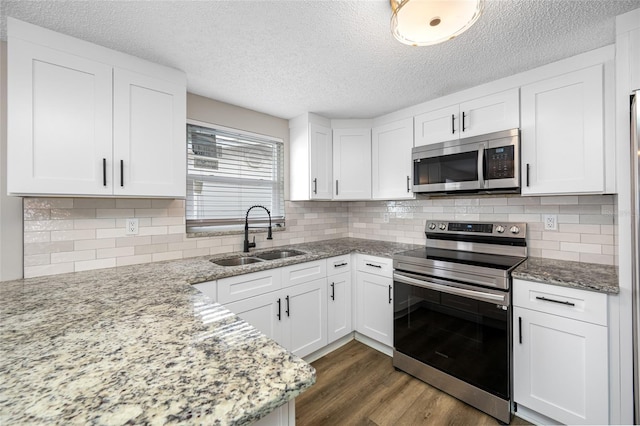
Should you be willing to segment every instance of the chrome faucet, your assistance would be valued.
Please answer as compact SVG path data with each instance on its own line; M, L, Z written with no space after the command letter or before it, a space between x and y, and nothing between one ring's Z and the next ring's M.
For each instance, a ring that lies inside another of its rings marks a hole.
M246 215L245 220L244 243L244 247L243 252L248 253L250 248L256 247L255 236L253 238L253 242L249 242L249 228L248 221L249 213L252 209L256 208L260 208L264 209L267 213L269 218L269 222L267 240L272 240L272 228L270 212L267 208L261 205L254 205L248 209ZM258 227L251 227L254 228L260 228Z

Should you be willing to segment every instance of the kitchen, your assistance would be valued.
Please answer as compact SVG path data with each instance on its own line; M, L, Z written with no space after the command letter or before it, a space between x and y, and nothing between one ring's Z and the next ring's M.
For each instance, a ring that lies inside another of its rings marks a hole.
M620 296L609 296L609 362L611 371L630 371L629 342L624 336L631 336L630 307L620 300L630 289L631 259L629 251L628 232L622 232L622 220L616 221L618 210L631 211L626 205L629 191L624 192L625 169L611 152L623 158L623 150L616 146L622 133L624 115L609 112L605 124L607 150L603 166L607 185L618 184L617 191L608 186L602 190L558 195L520 195L443 197L405 196L376 200L369 197L362 201L317 201L301 201L292 185L304 179L297 175L296 182L285 182L291 195L285 203L286 230L273 232L273 240L267 242L265 233L256 234L257 248L262 249L349 237L425 246L424 227L428 220L445 220L499 222L526 222L528 226L527 243L530 257L559 259L607 265L619 264ZM28 197L20 207L20 220L6 223L5 205L22 199L2 196L3 240L7 233L6 228L19 228L19 241L24 240L24 276L37 278L70 272L136 264L145 266L149 262L205 256L223 256L243 250L242 234L191 238L184 231L186 203L180 199L96 197ZM593 51L471 88L412 107L398 110L375 119L329 119L306 116L307 120L328 123L330 128L346 132L354 128L377 128L409 116L414 117L426 112L516 87L527 86L570 70L603 63L605 95L612 106L614 91L614 46L605 46ZM186 117L197 122L221 124L228 128L269 135L291 144L289 133L293 122L188 93L186 100ZM630 375L622 372L610 375L610 423L632 423ZM126 237L124 219L138 217L138 236ZM557 219L557 229L545 232L544 215ZM16 253L2 246L3 263ZM616 84L620 84L622 76L616 75ZM22 264L22 260L12 260L12 264ZM127 238L131 245L122 245ZM25 225L16 227L23 219Z

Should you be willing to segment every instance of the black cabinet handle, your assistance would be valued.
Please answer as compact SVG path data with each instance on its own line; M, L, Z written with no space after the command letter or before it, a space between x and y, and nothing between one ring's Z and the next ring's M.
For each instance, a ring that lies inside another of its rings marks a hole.
M368 263L366 263L366 266L374 267L378 268L382 268L382 266L374 264Z
M287 315L287 317L290 317L290 313L289 300L289 296L286 296L286 309L285 311Z
M518 318L519 326L518 324L519 330L519 343L522 344L522 318L520 317Z
M335 283L332 282L331 285L332 292L331 295L331 299L334 300L335 300Z
M526 186L529 187L530 185L530 165L528 162L526 165Z
M313 180L314 186L313 193L316 194L317 194L317 178L314 178Z
M407 176L407 191L409 194L410 190L410 176Z
M123 160L120 160L120 175L121 187L123 187Z
M345 262L346 263L334 264L334 268L343 267L341 266L346 266L349 264Z
M455 134L455 116L453 113L451 116L451 122L452 134Z
M464 111L462 114L462 131L464 132L466 129L465 125L465 121L466 115Z
M541 296L536 296L536 299L539 300L547 302L551 302L555 303L560 304L571 306L575 306L575 303L574 303L567 301L563 301L551 299Z
M391 304L392 300L392 285L390 285L388 286L389 290L389 304Z
M340 194L339 193L338 188L339 190L339 184L338 182L340 181L336 180L336 195Z
M277 314L278 320L281 320L281 301L280 297L277 301L278 308L278 312Z
M106 176L106 158L103 158L103 186L107 187Z

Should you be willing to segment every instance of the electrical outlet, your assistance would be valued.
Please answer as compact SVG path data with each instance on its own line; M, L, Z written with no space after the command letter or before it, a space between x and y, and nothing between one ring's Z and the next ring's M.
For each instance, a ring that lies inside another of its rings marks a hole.
M547 230L557 230L557 215L544 215L544 229Z
M383 223L389 223L389 213L383 213Z
M128 235L137 235L138 233L138 219L136 218L128 218L126 219L125 230L125 234Z

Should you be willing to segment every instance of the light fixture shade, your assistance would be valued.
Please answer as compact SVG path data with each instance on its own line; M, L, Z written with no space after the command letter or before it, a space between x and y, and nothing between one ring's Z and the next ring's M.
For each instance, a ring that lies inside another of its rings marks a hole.
M394 36L397 40L407 45L422 46L437 44L451 39L465 31L474 24L481 14L484 6L484 0L390 0L393 11L391 22L391 29Z

